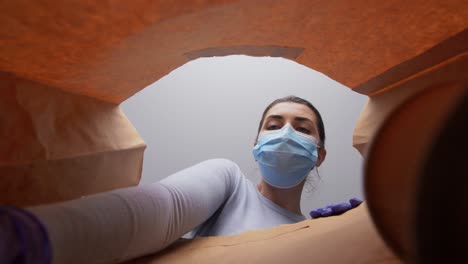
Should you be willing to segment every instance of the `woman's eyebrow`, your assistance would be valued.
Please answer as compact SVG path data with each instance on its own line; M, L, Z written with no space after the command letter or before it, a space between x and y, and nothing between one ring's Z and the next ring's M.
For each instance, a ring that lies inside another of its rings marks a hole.
M271 115L266 118L268 119L274 119L283 120L284 119L283 116L279 115Z

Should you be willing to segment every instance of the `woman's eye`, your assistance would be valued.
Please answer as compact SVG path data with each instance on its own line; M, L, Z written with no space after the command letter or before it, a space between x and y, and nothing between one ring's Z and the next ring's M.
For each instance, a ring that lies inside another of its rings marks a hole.
M307 129L303 127L298 127L300 128L296 128L297 131L305 134L310 134L310 131Z
M281 128L277 125L268 125L267 128L267 130L276 130Z

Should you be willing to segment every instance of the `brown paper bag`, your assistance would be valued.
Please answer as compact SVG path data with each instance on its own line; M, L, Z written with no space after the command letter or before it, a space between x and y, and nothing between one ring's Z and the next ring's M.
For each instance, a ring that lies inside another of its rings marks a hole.
M461 54L440 63L426 70L402 80L380 90L369 97L369 100L360 115L353 134L353 146L357 149L365 156L368 143L370 143L375 134L392 111L396 109L407 99L429 88L440 85L445 85L448 83L458 83L463 82L466 78L465 69L468 69L468 53L466 52Z
M387 1L314 1L302 0L280 1L131 1L75 1L59 2L52 0L33 2L18 0L0 2L0 9L5 14L0 20L0 203L31 205L73 198L90 193L136 184L140 176L144 143L118 108L119 103L188 61L200 57L245 53L256 56L282 56L317 70L371 98L358 123L355 133L355 144L362 151L386 115L402 98L416 91L410 86L396 90L380 91L467 51L468 4L465 0ZM322 263L326 260L347 262L342 256L366 262L376 260L360 248L365 245L372 253L379 252L390 258L381 261L394 261L374 232L367 215L362 208L340 217L316 222L317 228L302 228L268 239L228 246L207 247L185 252L194 260L200 260L205 253L221 260L234 260L235 254L248 262L253 259L274 262L295 260ZM177 261L176 253L169 253L161 258ZM270 254L283 250L287 255ZM249 260L244 252L253 253ZM250 244L258 249L250 252Z
M263 230L253 231L231 236L198 238L177 243L158 254L141 258L127 263L128 264L150 264L165 263L169 264L184 263L269 263L334 263L338 264L345 263L373 263L392 264L401 263L386 246L380 238L373 226L366 207L365 203L358 207L340 216L303 221L295 224L285 225Z
M115 104L101 101L81 95L72 94L54 88L28 81L3 73L0 77L0 136L0 204L11 204L19 206L28 206L76 198L84 195L137 184L140 178L145 144L131 124Z

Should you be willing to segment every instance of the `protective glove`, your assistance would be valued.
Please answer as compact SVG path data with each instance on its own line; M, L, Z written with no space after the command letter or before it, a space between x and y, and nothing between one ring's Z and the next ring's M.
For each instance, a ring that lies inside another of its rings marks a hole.
M327 206L323 208L320 208L310 211L310 215L313 219L322 217L326 217L330 216L339 215L349 210L358 206L362 203L362 200L355 198L351 198L348 203L342 203L332 204Z
M51 264L51 253L50 244L46 230L42 224L34 215L27 211L22 209L8 206L0 206L0 263L5 264L30 264L34 263L41 264Z

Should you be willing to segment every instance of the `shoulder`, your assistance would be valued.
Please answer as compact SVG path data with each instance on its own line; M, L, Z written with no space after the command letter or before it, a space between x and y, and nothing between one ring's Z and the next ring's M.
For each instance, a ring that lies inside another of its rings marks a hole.
M209 167L215 170L222 172L231 173L240 172L240 169L238 165L234 162L228 159L220 158L215 158L217 159L212 159L206 160L198 164L200 166Z
M226 179L227 183L236 185L245 178L239 166L233 161L228 159L222 158L218 158L214 159L205 160L197 165L205 167L210 170L218 177L222 177Z

